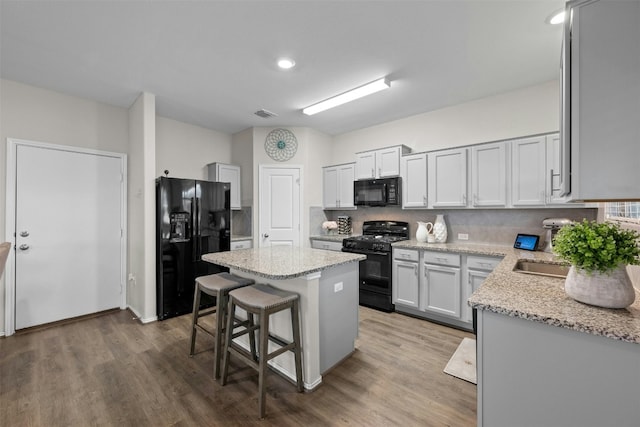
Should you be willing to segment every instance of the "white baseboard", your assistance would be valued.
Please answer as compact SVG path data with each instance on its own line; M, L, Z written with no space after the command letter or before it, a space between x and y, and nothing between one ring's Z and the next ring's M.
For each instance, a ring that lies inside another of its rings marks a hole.
M137 310L132 307L133 306L128 305L128 309L133 312L139 321L144 324L150 323L158 320L157 316L152 316L147 318L143 318Z

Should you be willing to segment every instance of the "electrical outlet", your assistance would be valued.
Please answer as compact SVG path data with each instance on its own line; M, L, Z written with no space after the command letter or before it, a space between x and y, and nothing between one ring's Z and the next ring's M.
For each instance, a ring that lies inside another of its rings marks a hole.
M335 293L339 292L343 290L343 282L339 282L334 284L334 291Z
M467 240L469 239L469 235L466 233L458 233L458 240Z

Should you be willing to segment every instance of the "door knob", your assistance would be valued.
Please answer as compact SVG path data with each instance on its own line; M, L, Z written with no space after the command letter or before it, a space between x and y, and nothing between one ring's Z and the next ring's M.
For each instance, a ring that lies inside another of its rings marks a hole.
M19 246L19 249L23 251L27 250L28 248L29 250L29 245L25 244L23 244Z
M21 237L27 237L29 236L29 232L27 231L21 231L20 234Z
M263 236L263 238L268 238L269 236L269 234L268 233L264 233Z

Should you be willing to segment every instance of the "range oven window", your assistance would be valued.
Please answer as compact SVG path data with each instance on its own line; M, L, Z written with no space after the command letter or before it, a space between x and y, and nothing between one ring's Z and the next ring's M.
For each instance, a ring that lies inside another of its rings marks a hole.
M391 260L390 253L382 254L366 253L367 258L360 263L360 278L361 286L380 292L388 293L391 276Z

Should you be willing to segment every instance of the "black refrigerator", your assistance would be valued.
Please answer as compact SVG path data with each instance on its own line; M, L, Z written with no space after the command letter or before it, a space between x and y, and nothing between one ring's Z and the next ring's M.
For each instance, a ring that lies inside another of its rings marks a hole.
M163 177L156 179L156 282L157 316L161 320L191 312L193 308L194 282L196 277L229 270L225 268L200 260L203 254L230 250L230 183L225 183ZM215 299L202 295L201 309L215 304Z

